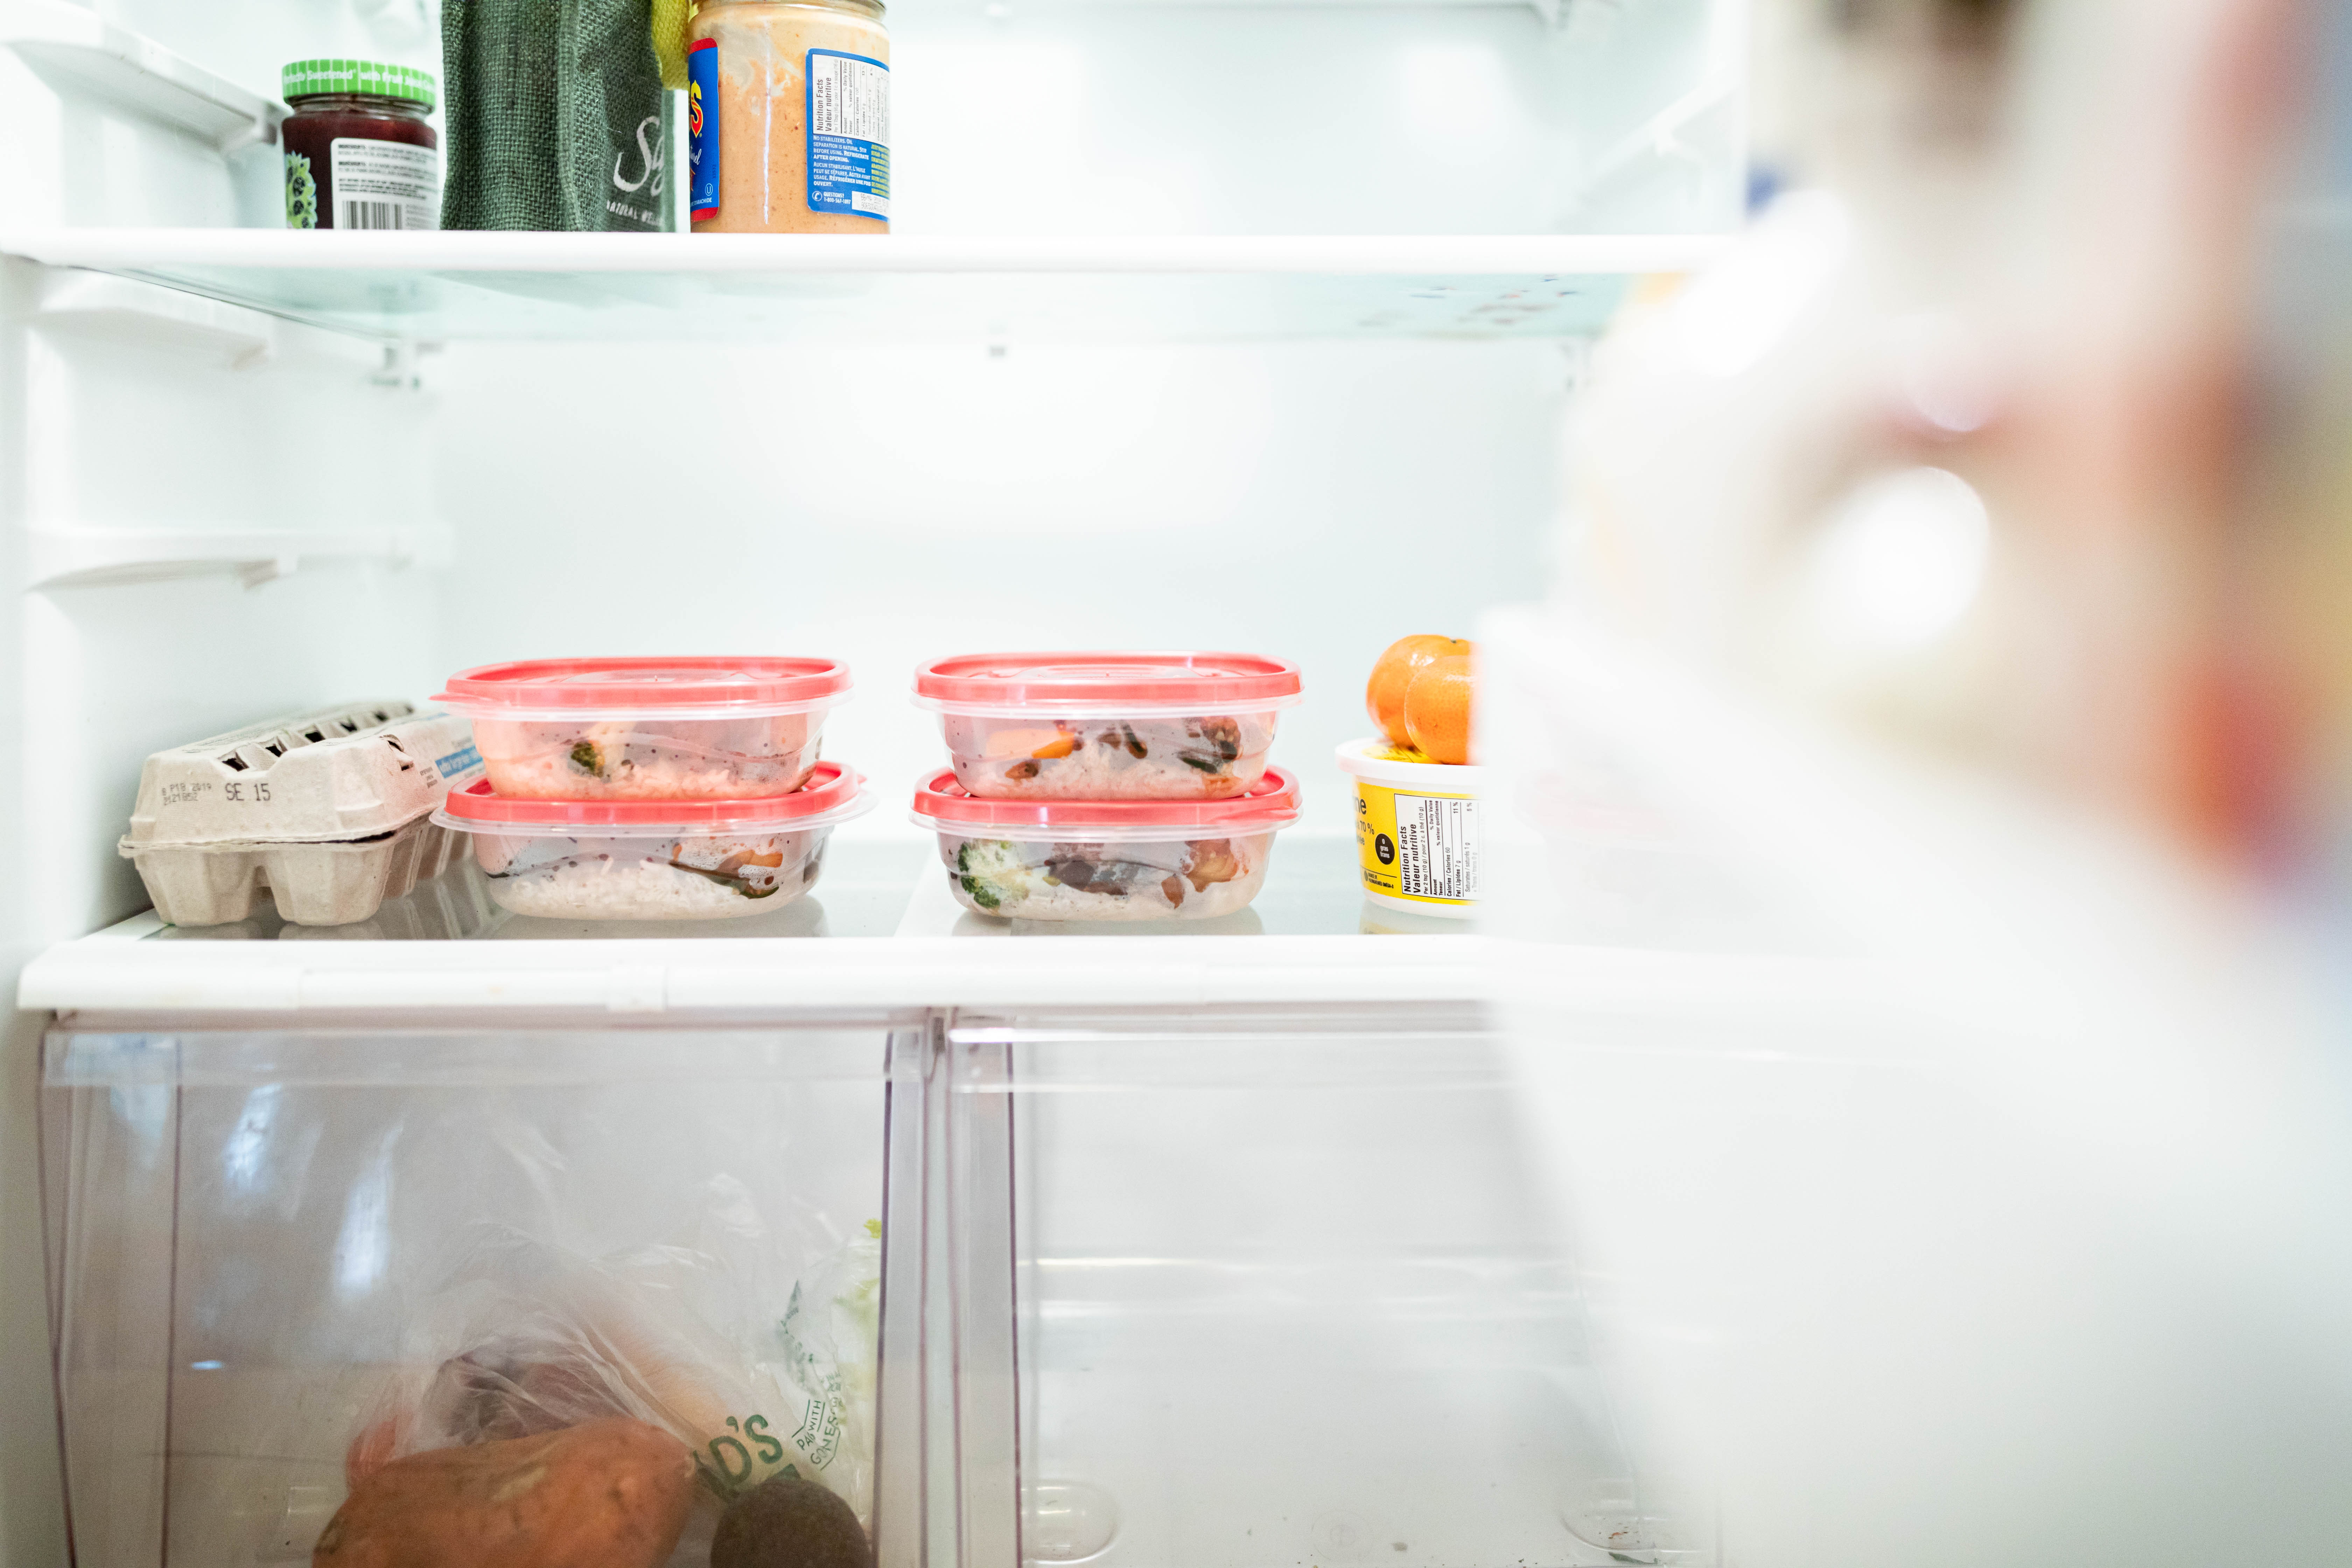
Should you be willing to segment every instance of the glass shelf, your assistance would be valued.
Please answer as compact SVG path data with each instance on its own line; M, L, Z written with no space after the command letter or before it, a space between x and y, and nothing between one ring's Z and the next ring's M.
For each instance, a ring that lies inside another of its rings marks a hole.
M434 342L474 340L1047 343L1383 339L1564 339L1595 333L1620 302L1630 277L1700 267L1725 243L1715 236L1294 237L1051 237L654 236L486 233L351 234L230 229L47 229L0 231L0 251L149 282L362 338Z
M774 913L719 921L557 921L518 918L498 909L468 862L350 927L288 927L265 905L245 922L205 928L170 928L150 912L47 951L24 971L20 1006L112 1015L271 1012L512 1013L519 1009L652 1014L793 1008L1070 1005L1476 1001L1492 986L1486 943L1470 922L1391 915L1370 907L1359 893L1351 835L1285 833L1263 892L1248 910L1215 921L1066 925L979 920L950 897L932 841L844 838L828 847L824 878L809 896Z

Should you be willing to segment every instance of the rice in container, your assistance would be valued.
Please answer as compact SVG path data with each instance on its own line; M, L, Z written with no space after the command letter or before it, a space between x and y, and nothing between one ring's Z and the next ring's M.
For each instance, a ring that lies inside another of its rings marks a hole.
M516 914L563 920L702 920L755 915L782 908L808 891L819 876L825 844L835 827L871 809L860 776L835 763L818 763L805 788L791 795L715 801L562 801L520 798L493 793L486 781L451 794L433 820L469 836L494 902Z
M1018 800L1198 800L1236 797L1250 790L1264 774L1279 712L1301 700L1300 670L1291 662L1253 655L1199 652L982 654L935 660L917 671L914 700L939 714L956 779L971 795Z
M793 658L610 658L527 661L478 668L452 678L437 700L470 719L490 786L498 795L543 800L730 801L782 795L801 788L818 762L824 715L852 689L848 669L834 660Z
M1297 819L1297 781L1280 769L1266 769L1243 794L1215 800L1101 802L1021 801L975 795L960 784L953 770L941 770L917 792L912 816L938 835L941 859L956 900L973 913L1000 918L1046 921L1207 920L1246 908L1263 886L1276 833Z

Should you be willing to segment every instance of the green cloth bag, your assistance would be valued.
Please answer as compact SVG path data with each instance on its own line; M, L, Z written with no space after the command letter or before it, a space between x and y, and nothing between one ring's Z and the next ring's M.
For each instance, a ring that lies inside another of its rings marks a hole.
M443 0L444 110L450 145L441 216L443 228L655 232L671 226L664 144L667 105L650 32L652 0Z

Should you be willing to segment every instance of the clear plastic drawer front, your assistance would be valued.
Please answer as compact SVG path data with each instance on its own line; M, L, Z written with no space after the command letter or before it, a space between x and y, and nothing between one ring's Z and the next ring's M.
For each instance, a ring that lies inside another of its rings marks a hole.
M919 1262L919 1222L893 1230L892 1205L920 1205L919 1170L891 1171L893 1125L906 1160L918 1153L922 1028L878 1021L825 1028L607 1032L52 1034L47 1045L43 1153L58 1394L76 1560L92 1565L303 1563L354 1484L420 1450L524 1438L586 1420L625 1415L667 1433L693 1461L693 1501L670 1563L702 1565L724 1500L789 1468L845 1500L889 1566L915 1563L920 1411L894 1389L917 1378L920 1284L898 1289L901 1254ZM883 1432L894 1396L911 1429Z
M1215 1012L958 1018L947 1034L950 1172L954 1184L962 1501L968 1563L1098 1563L1108 1568L1518 1568L1518 1564L1710 1563L1712 1534L1699 1504L1639 1462L1647 1447L1612 1395L1585 1315L1583 1283L1517 1126L1499 1040L1477 1014L1357 1008L1320 1015Z
M790 1465L840 1494L872 1534L879 1568L1004 1568L1089 1562L1109 1568L1499 1568L1713 1562L1706 1500L1652 1471L1639 1422L1619 1405L1584 1307L1589 1292L1517 1127L1499 1041L1481 1015L1443 1007L1207 1008L993 1016L944 1013L822 1027L488 1032L54 1034L47 1044L44 1143L62 1424L79 1564L301 1563L354 1485L410 1453L463 1447L617 1409L685 1442L706 1479L670 1568L703 1568L721 1500Z

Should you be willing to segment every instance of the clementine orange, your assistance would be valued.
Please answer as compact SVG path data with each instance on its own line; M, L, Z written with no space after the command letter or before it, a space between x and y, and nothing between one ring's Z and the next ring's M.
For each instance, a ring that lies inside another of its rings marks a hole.
M1403 705L1405 726L1411 744L1434 763L1462 764L1469 763L1472 710L1475 687L1473 660L1465 655L1437 658L1416 672L1406 689Z
M1473 650L1469 641L1433 635L1418 635L1402 637L1391 645L1375 663L1366 690L1366 708L1370 719L1393 746L1411 744L1403 716L1406 690L1417 674L1437 659L1467 655Z

